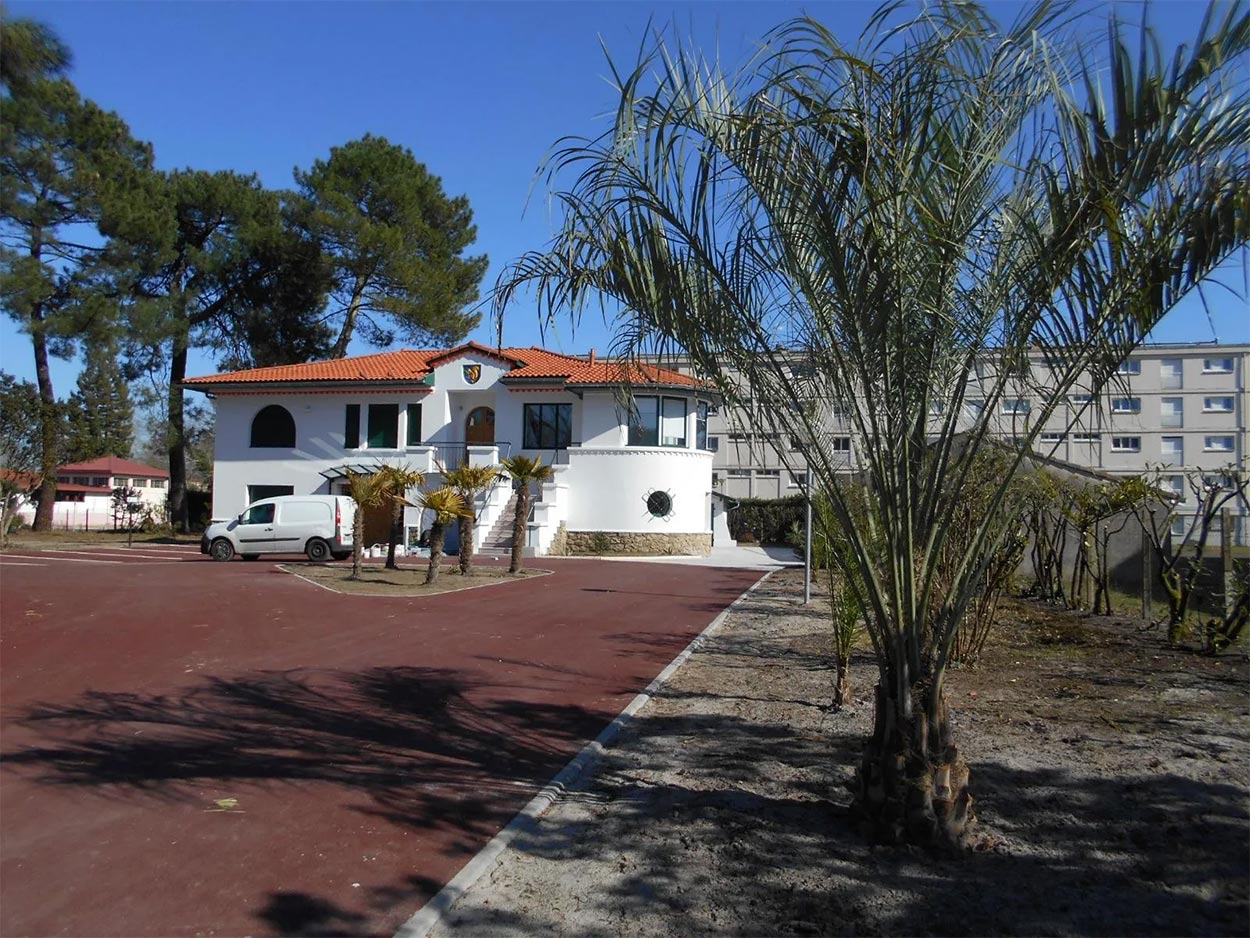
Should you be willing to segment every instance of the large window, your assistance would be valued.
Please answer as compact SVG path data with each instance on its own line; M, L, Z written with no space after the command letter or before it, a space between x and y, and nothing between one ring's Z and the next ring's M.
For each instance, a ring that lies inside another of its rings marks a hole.
M398 445L398 420L399 408L398 404L370 404L368 415L368 447L372 449L395 449Z
M523 444L525 449L560 449L569 447L572 441L571 426L571 404L542 403L544 404L524 404L524 416Z
M700 450L706 450L710 449L707 429L709 410L709 405L705 402L699 402L697 406L696 415L696 448Z
M1117 414L1139 414L1141 411L1141 399L1138 397L1123 397L1121 398L1113 398L1111 402L1111 412Z
M287 409L279 405L270 405L261 409L255 416L251 425L251 437L250 444L252 448L291 448L295 447L296 430L293 418Z
M633 446L652 446L685 447L687 443L686 426L687 402L684 398L640 396L634 399L634 408L630 423L628 445Z

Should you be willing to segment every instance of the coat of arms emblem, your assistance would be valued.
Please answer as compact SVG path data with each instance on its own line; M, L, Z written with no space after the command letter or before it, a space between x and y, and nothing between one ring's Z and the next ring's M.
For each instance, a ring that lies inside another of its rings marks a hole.
M476 384L480 379L482 366L479 364L464 364L462 367L463 375L465 382L471 385Z

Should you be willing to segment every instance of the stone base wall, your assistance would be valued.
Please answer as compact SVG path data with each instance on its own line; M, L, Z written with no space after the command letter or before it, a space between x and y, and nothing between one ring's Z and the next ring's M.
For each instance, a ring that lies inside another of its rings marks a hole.
M568 555L634 555L651 556L674 555L709 555L712 545L711 533L701 534L639 532L600 532L568 531L566 535L565 550Z
M550 556L564 556L568 555L568 532L565 522L561 522L546 554Z

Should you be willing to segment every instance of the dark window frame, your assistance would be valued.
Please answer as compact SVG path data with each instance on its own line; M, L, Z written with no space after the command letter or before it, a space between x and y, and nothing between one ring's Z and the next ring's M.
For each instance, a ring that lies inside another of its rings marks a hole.
M672 449L689 449L689 440L686 422L689 415L689 400L684 397L661 395L639 395L634 397L634 404L629 415L628 446L674 448ZM677 443L663 443L662 429L664 420L664 401L676 401L681 403L683 408L682 435ZM644 417L638 405L644 401L653 402L654 422L647 425L643 424Z
M523 449L546 450L567 449L572 443L572 404L556 402L540 402L523 404Z
M355 449L360 447L361 440L360 435L360 404L347 404L345 415L344 449Z
M406 446L415 446L421 444L422 403L408 403L406 411L407 416L406 441Z
M399 448L398 420L399 416L399 403L371 403L368 407L366 434L367 449L376 449L393 450Z
M296 446L296 425L292 414L287 408L279 404L270 404L262 408L255 414L251 423L249 439L251 448L277 448L290 449Z

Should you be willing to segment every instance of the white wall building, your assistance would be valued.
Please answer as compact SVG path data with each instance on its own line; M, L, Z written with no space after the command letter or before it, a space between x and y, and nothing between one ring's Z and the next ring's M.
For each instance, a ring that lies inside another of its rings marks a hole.
M136 516L149 511L155 516L163 517L168 493L168 471L119 457L109 456L60 466L57 471L57 490L53 516L53 528L57 530L103 530L125 526L126 517L116 516L112 496L116 488L130 488L138 505ZM28 524L33 522L35 506L30 498L24 498L16 513Z
M255 369L187 380L186 387L207 393L216 407L213 518L235 517L251 501L276 494L346 493L346 470L367 471L386 462L425 472L428 486L438 484L440 468L470 462L493 465L510 455L529 454L555 466L555 480L542 486L530 525L529 545L536 554L571 552L706 552L711 546L712 453L707 449L706 432L711 389L685 374L648 365L633 366L627 375L619 364L561 355L537 348L491 349L472 343L444 351L396 351L323 362ZM510 485L502 484L480 501L475 536L479 546L495 524L509 519ZM420 512L407 508L406 525L420 530ZM633 406L622 405L621 380L629 381Z

